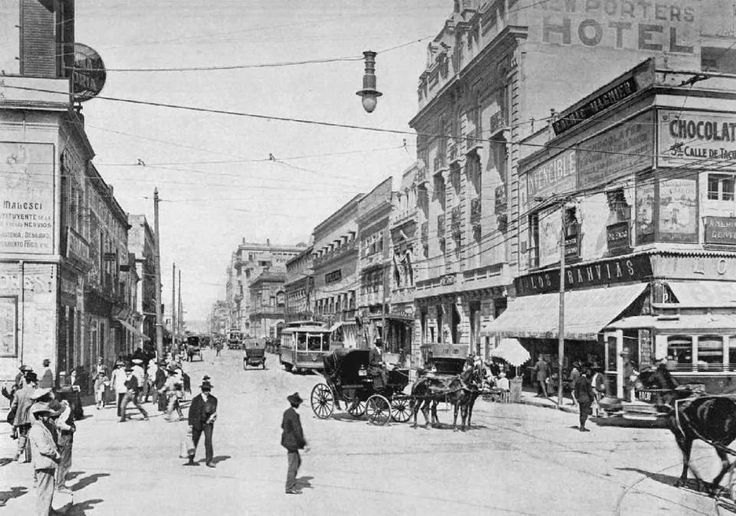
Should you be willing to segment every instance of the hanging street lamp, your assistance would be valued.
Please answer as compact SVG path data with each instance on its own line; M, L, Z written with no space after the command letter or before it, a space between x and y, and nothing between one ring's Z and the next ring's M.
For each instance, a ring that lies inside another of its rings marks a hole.
M376 90L375 62L376 52L370 51L363 52L365 63L365 69L363 77L363 88L355 93L362 97L362 105L367 113L372 113L376 106L378 97L382 95L381 91Z

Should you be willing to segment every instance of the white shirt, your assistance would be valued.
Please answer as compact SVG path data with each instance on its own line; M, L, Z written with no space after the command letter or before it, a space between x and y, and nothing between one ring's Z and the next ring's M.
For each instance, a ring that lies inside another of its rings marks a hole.
M510 386L508 378L504 377L499 377L496 382L497 388L507 391L510 390Z
M133 372L132 370L133 375L137 378L139 386L142 387L144 382L145 377L145 373L143 367L137 364L133 366Z
M114 390L118 393L123 393L127 392L127 388L125 385L126 377L124 369L120 367L115 369L112 374L111 378L111 382Z

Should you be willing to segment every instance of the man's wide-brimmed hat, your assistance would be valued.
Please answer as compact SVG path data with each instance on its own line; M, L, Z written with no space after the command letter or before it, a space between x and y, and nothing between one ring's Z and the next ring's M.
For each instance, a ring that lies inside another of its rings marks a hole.
M288 396L287 399L290 403L295 404L300 404L304 401L300 396L298 392L296 392L291 395Z
M131 361L135 364L142 364L143 362L144 361L138 358L136 358Z
M20 366L19 369L21 372L25 372L32 371L32 368L29 366L24 364Z
M34 390L34 391L30 396L31 401L32 400L37 400L44 397L48 395L52 392L52 388L38 388Z
M126 366L125 369L126 372L131 372L133 371L133 367L131 366Z
M47 403L34 403L30 409L30 413L33 415L44 413L48 413L52 416L57 416L61 413L55 410Z
M27 373L26 371L25 377L27 382L35 382L38 380L37 375L36 373L32 371L28 371Z
M627 356L631 353L630 352L629 348L625 347L620 354L620 356Z

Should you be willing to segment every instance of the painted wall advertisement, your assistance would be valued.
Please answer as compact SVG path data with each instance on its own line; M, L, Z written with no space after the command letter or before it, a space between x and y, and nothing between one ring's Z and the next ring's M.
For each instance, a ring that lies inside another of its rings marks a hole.
M561 218L560 209L542 210L539 215L539 266L543 267L560 261Z
M531 2L530 41L553 45L606 48L645 52L660 52L690 55L699 53L700 7L696 0L665 0L658 2L627 0L550 0L542 2Z
M533 202L535 197L548 197L555 194L562 194L575 191L577 179L577 171L576 154L574 150L569 150L543 163L539 166L530 171L527 175L527 199L530 203Z
M659 182L659 237L660 241L681 242L697 242L698 235L697 230L698 221L697 216L697 183L695 179L679 178L675 179L664 179Z
M659 110L658 115L658 167L676 167L700 165L719 165L732 163L736 156L736 115L724 113L712 113L669 110Z
M593 187L609 182L614 179L652 167L654 150L654 114L650 111L629 120L600 134L582 143L577 150L578 188L583 189Z
M655 188L652 176L637 179L636 190L636 240L637 244L649 243L654 241L655 231L654 219L655 211Z
M17 356L17 316L18 310L17 308L18 300L17 296L0 296L0 357L13 357Z
M19 254L54 254L54 233L55 223L54 146L50 144L0 142L0 253Z

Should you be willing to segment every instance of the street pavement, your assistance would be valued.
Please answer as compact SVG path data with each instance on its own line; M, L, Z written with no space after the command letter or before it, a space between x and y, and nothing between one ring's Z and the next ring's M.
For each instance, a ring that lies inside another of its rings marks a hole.
M316 419L307 401L312 388L322 378L315 374L295 375L282 370L275 355L268 355L267 370L242 368L242 352L230 350L215 358L213 350L205 350L203 361L185 365L195 390L204 374L210 375L220 404L214 432L215 469L185 466L177 454L187 423L167 423L151 404L143 405L153 416L144 422L136 412L127 423L118 423L112 407L99 411L92 406L84 408L87 417L79 423L74 445L71 488L75 499L67 514L112 515L187 515L191 514L246 515L281 514L287 515L468 514L716 514L713 500L694 492L672 487L681 469L681 459L671 434L666 430L591 426L591 433L574 430L578 415L527 405L477 402L471 431L452 432L452 413L440 404L441 429L412 428L409 423L377 427L338 411L329 420ZM32 515L33 497L31 465L11 462L15 442L9 438L9 427L5 424L0 431L0 514ZM303 495L285 495L286 451L279 445L281 415L288 405L285 397L297 390L306 401L299 410L311 453L305 454L299 475ZM712 477L719 462L703 443L695 445L694 465L706 478ZM205 458L201 441L196 460Z

